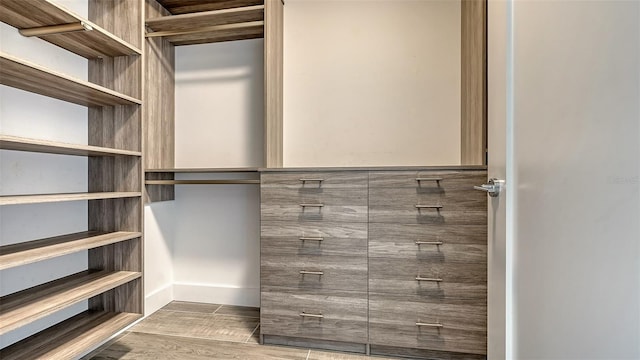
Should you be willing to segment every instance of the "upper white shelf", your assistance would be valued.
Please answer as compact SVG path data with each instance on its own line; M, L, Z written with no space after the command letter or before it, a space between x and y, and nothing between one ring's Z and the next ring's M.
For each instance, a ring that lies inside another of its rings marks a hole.
M0 83L9 86L50 97L86 106L105 106L142 104L141 100L132 97L106 88L89 82L73 78L6 54L0 53ZM0 4L4 4L4 0L1 0Z
M250 6L167 16L146 20L148 31L146 37L163 37L175 45L186 45L217 42L247 39L264 37L264 5Z
M96 58L135 55L141 55L141 50L119 38L95 24L48 0L0 0L0 21L22 30L33 29L39 32L47 27L58 27L62 25L76 25L83 30L38 36L44 40L61 47L78 55L91 59Z

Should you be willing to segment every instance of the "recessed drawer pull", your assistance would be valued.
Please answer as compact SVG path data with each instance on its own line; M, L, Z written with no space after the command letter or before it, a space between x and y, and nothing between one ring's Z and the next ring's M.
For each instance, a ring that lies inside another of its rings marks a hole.
M419 276L418 276L414 279L417 281L422 281L437 282L441 282L444 280L440 278L427 278Z
M303 312L299 314L299 316L304 317L315 318L322 319L324 316L321 314L312 314Z
M299 240L304 241L322 241L324 240L323 237L300 237Z
M416 322L416 326L421 327L432 327L441 328L444 326L440 323L430 323Z
M431 178L425 177L420 177L415 180L419 183L423 181L434 181L439 183L439 182L443 180L443 178L439 178L435 177Z
M441 205L419 205L419 204L414 206L418 209L435 209L439 210L443 208L443 206Z
M308 207L312 207L321 208L325 205L323 204L310 204L304 203L299 205L303 208Z
M417 240L416 242L415 240L415 244L419 246L422 245L437 245L435 246L443 245L443 242L441 241L421 241Z
M299 273L303 275L320 275L318 276L324 275L324 272L322 271L314 271L300 270Z
M317 178L302 178L298 180L303 183L308 182L323 182L324 180L325 179Z

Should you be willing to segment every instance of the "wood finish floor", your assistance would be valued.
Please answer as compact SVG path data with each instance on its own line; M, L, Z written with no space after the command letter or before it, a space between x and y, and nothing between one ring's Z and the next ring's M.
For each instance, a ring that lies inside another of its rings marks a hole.
M259 345L259 308L183 302L172 302L134 326L115 341L87 356L83 360L154 360L158 359L183 360L223 359L264 360L277 359L294 360L377 360L398 358L381 357L314 350L300 348L263 345Z

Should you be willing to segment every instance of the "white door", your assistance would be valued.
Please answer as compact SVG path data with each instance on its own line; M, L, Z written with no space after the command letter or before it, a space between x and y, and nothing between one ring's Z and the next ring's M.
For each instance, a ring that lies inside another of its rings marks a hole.
M489 204L489 359L640 359L640 0L547 1L531 0L489 1L489 176L506 179L506 190Z

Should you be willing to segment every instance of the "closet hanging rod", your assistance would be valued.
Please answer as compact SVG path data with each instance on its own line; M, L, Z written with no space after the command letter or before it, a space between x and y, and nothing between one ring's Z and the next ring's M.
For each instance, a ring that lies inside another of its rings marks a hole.
M146 37L163 37L194 34L208 32L235 30L254 27L264 26L264 21L255 21L249 22L222 25L202 27L196 29L174 30L151 32L146 33Z
M83 31L89 31L93 30L92 26L84 22L80 21L74 23L46 26L30 28L20 29L19 32L22 36L28 37L39 36L54 35L72 32Z
M229 180L145 180L145 185L198 185L221 184L260 184L260 180L231 179Z

